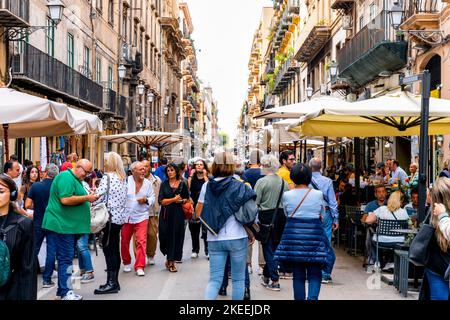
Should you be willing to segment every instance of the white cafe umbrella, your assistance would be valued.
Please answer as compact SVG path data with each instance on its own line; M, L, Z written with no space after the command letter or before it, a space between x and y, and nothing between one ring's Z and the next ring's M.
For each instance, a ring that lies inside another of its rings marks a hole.
M328 106L334 106L338 107L349 103L345 101L344 99L328 96L323 96L311 99L306 101L274 108L267 109L252 118L256 119L260 118L267 119L297 119L301 116Z
M158 148L162 148L168 145L181 142L183 138L181 134L165 132L160 132L154 131L144 130L142 131L111 135L101 136L100 139L115 143L123 143L127 142L136 144L147 147L154 146Z
M103 130L103 123L98 116L73 108L68 108L75 120L75 126L74 133L82 135L90 133L101 133Z

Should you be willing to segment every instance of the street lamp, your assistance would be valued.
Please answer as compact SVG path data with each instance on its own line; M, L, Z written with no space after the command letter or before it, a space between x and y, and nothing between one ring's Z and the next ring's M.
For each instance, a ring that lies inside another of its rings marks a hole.
M390 20L392 26L396 31L399 28L403 20L404 16L404 11L402 7L400 6L398 2L395 2L389 12Z
M137 87L138 93L141 97L144 93L145 87L141 82Z
M154 100L154 94L151 92L149 92L147 96L147 99L148 103L152 103Z
M310 86L309 85L306 89L306 94L308 99L311 99L313 92L313 88Z
M63 13L65 6L60 0L49 0L46 5L48 9L48 14L52 22L52 25L40 26L18 27L6 27L4 32L2 33L0 37L3 37L3 35L6 35L6 40L11 41L18 41L26 39L30 35L36 31L44 29L45 30L52 28L56 26L61 22Z
M120 79L121 79L125 78L126 72L126 68L122 63L118 68L118 74Z
M338 72L338 64L334 61L332 61L329 65L329 66L331 81L335 80L337 76Z
M405 33L416 37L427 44L433 46L440 45L446 41L444 35L444 31L440 30L420 29L422 30L401 30L400 27L405 17L405 12L397 0L392 7L388 12L391 25L397 32L401 33ZM400 41L401 38L397 37L397 41Z
M58 25L62 19L62 16L65 6L60 0L50 0L47 4L48 9L49 11L49 15L51 19L55 25Z

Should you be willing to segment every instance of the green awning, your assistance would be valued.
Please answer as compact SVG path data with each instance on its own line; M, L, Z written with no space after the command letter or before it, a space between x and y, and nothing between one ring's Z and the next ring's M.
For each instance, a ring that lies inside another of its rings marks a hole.
M345 81L353 88L359 88L372 81L383 71L395 71L405 66L407 62L407 42L382 42L376 45L355 61L339 73L339 78L345 78Z

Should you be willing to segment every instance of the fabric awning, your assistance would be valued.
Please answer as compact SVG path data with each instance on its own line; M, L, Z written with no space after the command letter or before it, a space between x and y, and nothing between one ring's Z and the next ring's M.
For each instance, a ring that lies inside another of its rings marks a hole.
M0 123L7 128L7 132L8 138L13 138L36 137L65 135L74 133L74 129L76 125L75 119L65 104L59 103L38 97L9 88L0 88ZM0 137L4 138L4 134L5 130L0 130Z
M103 123L98 116L73 108L68 108L75 120L75 124L74 133L82 135L90 133L101 133L103 130Z
M397 91L380 97L351 103L341 107L329 106L303 116L295 123L289 126L289 131L300 133L304 135L313 136L358 137L397 136L419 135L420 129L421 97L404 91ZM450 134L450 100L430 98L429 119L429 135Z

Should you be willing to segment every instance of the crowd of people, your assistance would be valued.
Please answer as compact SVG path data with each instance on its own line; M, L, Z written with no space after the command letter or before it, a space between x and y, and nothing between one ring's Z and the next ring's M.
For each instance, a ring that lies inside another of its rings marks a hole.
M347 205L360 205L352 190L353 171L348 168L331 168L322 176L322 160L313 157L307 164L297 163L293 152L286 150L277 156L253 149L247 169L229 152L218 152L211 164L200 158L187 166L168 162L164 157L155 171L148 160L135 161L126 172L121 156L114 152L106 153L102 170L94 169L90 161L70 154L61 166L50 163L43 170L29 162L25 168L14 155L4 166L4 173L0 177L0 226L11 257L11 270L6 283L0 286L0 299L37 299L38 256L46 239L46 251L42 286L46 288L57 286L57 296L64 300L81 300L82 296L73 291L71 278L78 275L82 284L95 281L94 268L89 249L89 241L99 241L105 256L107 281L96 289L93 294L114 294L122 290L119 283L120 271L128 273L133 270L137 276L143 277L148 266L154 265L158 247L166 259L165 266L170 273L176 273L182 260L186 227L190 230L192 246L191 259L199 258L201 242L210 267L209 281L205 286L205 299L216 299L218 295L226 295L229 275L232 282L232 300L250 299L250 277L253 245L257 242L260 283L266 290L281 291L279 278L292 279L295 300L318 300L322 284L331 283L335 256L332 245ZM375 182L375 200L366 204L363 222L369 225L381 219L408 220L416 214L418 203L417 190L417 164L411 164L409 177L395 159L377 165L377 171L371 180ZM441 299L448 294L448 275L450 235L450 179L438 178L429 193L430 222L436 229L429 260L425 270L425 277L432 299ZM91 209L102 204L106 206L110 217L99 234L91 235ZM411 202L405 206L405 193L393 190L388 199L386 187L395 184L408 185ZM386 246L403 242L405 237L372 238ZM74 255L78 257L79 273L73 273ZM374 264L375 253L373 244L368 265ZM134 252L134 266L130 250Z

